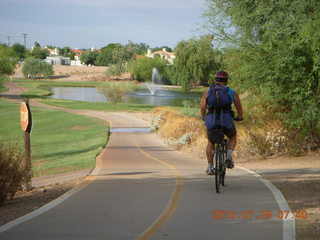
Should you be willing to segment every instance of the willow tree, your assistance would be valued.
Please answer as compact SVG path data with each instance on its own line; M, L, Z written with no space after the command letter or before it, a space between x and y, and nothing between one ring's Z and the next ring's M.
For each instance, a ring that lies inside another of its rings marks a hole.
M205 35L207 36L202 36L198 39L194 38L188 40L180 41L177 45L174 51L176 58L174 62L174 67L176 75L182 74L183 78L178 77L178 80L173 79L171 80L174 84L178 85L187 86L202 85L206 85L208 82L210 74L219 68L219 67L215 60L216 55L216 51L214 51L212 44L213 39L211 35Z

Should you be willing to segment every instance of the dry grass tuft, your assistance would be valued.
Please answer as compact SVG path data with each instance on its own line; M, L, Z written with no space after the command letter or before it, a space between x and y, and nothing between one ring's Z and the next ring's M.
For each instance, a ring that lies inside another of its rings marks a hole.
M204 157L204 149L206 145L206 135L204 123L198 119L191 117L185 116L175 110L165 107L161 108L156 108L153 112L154 116L154 120L153 124L158 126L153 126L153 128L158 130L158 132L170 145L180 149L192 152L198 157Z
M191 153L196 157L201 158L205 158L205 148L207 143L206 130L204 122L194 117L186 116L179 112L168 107L155 108L153 112L154 117L152 129L156 130L167 143L172 146ZM286 144L288 139L285 131L281 128L281 124L278 122L270 122L262 128L252 126L250 128L241 122L237 122L236 124L238 136L237 138L238 142L234 157L239 160L245 161L259 157L266 157L280 155L287 151Z

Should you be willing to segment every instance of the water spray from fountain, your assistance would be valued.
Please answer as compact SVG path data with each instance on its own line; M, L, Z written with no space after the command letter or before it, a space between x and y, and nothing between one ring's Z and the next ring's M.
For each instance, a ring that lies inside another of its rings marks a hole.
M145 83L145 84L149 90L151 95L155 95L157 91L161 89L161 80L158 70L155 68L153 68L152 71L152 82L150 83Z

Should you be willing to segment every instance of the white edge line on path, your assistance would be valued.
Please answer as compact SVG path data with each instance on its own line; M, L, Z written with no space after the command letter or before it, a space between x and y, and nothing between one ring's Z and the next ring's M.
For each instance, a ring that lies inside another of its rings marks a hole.
M295 219L289 206L286 200L280 190L269 181L263 178L262 176L255 172L246 168L238 167L237 168L245 171L253 175L258 178L261 182L265 184L265 185L272 193L281 211L289 211L289 213L288 218L284 219L283 220L283 240L295 240L295 234L296 236L295 229Z
M62 195L58 198L39 208L34 211L16 219L5 224L1 226L0 227L0 234L14 227L40 215L46 212L55 207L75 194L81 190L89 184L89 181L85 181L84 183L80 183L80 185L73 188Z

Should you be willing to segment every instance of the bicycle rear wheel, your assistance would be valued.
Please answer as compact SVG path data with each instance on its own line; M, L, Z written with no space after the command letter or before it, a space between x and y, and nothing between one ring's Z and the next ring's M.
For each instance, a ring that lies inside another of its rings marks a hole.
M215 176L215 184L216 192L219 193L220 193L221 177L221 155L220 151L219 146L216 146L215 155L215 162L214 160L215 168L214 166L215 172L214 170Z
M223 152L221 155L221 160L220 164L221 168L221 182L222 186L225 186L225 176L226 172L225 159L225 155Z

